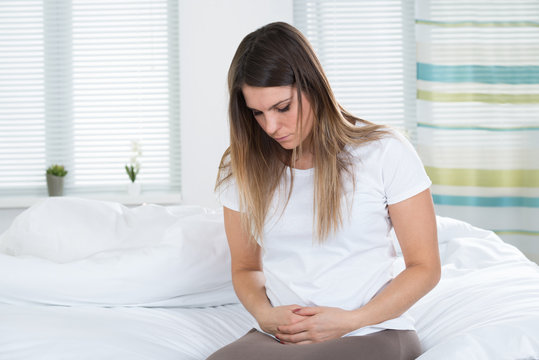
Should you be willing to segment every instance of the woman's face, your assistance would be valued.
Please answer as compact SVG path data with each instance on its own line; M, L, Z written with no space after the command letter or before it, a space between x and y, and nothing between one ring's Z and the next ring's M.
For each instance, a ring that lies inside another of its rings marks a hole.
M302 129L302 133L300 137L299 123L297 125L299 103L297 97L296 87L290 86L268 87L256 87L244 85L242 90L247 106L253 113L254 117L262 129L285 149L292 149L298 147L301 142L305 150L309 149L309 143L305 140L308 139L313 127L313 118L311 106L306 96L302 94L302 117L301 121Z

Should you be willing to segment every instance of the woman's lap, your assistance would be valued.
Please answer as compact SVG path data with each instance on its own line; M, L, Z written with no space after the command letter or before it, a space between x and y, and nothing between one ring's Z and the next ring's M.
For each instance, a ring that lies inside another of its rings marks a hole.
M405 360L414 359L421 354L420 343L414 330L386 330L363 336L351 336L319 343L304 345L283 345L271 337L253 329L243 337L219 350L206 360L248 360L252 359L263 360L299 360L306 359L310 360L325 359L353 360L371 359L382 360L386 359L397 360Z

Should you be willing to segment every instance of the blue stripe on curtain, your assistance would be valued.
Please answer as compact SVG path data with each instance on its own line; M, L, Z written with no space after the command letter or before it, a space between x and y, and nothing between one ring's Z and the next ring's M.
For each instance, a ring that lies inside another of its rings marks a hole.
M461 82L471 82L489 84L539 84L539 66L496 66L474 65L440 65L421 63L417 63L417 79L420 80L440 82L450 82L454 83Z
M461 196L447 195L433 194L432 196L435 204L443 205L464 206L491 207L528 207L539 208L539 198L525 197L490 197L468 196Z

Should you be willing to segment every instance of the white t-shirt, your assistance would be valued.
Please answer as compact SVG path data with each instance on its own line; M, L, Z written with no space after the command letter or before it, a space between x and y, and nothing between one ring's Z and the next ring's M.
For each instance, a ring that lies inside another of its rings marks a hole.
M313 238L313 191L314 169L302 170L294 169L294 184L289 202L282 213L282 191L276 191L265 226L262 248L263 255L263 269L266 280L266 292L273 306L296 304L303 306L328 306L351 310L365 305L382 288L396 276L396 253L390 234L392 227L388 212L388 206L412 197L430 187L431 183L414 148L404 136L392 131L393 136L388 135L381 139L350 150L355 160L355 194L351 182L345 183L346 194L343 200L343 225L338 232L320 245ZM414 330L414 320L406 314L376 325L364 327L346 335L363 335L386 329ZM223 206L239 212L237 190L232 180L218 195ZM290 177L289 171L285 176Z

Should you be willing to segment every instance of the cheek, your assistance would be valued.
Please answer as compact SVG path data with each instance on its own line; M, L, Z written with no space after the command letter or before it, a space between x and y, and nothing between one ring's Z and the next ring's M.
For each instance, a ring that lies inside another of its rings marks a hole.
M291 129L295 129L297 124L297 114L290 111L283 117L284 121L283 121L287 126L287 127Z

